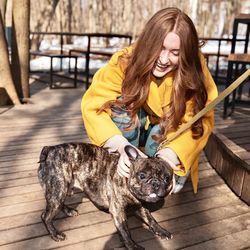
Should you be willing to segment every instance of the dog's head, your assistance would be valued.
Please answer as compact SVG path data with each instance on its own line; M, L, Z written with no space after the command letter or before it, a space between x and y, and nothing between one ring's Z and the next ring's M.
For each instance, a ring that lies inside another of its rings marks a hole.
M168 195L172 191L173 185L173 171L169 164L163 160L159 158L155 157L147 158L142 158L134 148L130 146L126 146L125 150L131 162L130 172L130 176L128 180L128 187L131 193L138 199L142 201L151 202L156 202L162 199Z

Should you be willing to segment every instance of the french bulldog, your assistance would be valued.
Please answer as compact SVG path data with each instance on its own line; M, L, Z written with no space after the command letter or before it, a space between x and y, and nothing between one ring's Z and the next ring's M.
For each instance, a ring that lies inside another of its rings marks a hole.
M144 158L140 157L136 149L131 146L126 146L125 150L131 162L130 175L128 179L120 177L116 171L119 158L119 153L109 153L107 149L86 143L67 143L58 145L43 147L40 156L38 172L38 178L45 192L46 208L41 217L44 224L52 238L56 241L60 241L65 239L65 234L56 229L52 221L61 209L68 216L74 216L78 214L76 210L69 207L64 204L67 195L72 193L72 188L75 187L81 188L87 196L98 208L107 210L112 216L115 225L127 249L145 249L133 241L130 235L126 221L127 220L126 211L128 207L132 206L136 208L135 212L148 226L153 233L165 239L171 239L172 235L158 224L144 204L149 203L155 203L165 198L171 191L173 187L173 172L171 167L162 159L155 157Z

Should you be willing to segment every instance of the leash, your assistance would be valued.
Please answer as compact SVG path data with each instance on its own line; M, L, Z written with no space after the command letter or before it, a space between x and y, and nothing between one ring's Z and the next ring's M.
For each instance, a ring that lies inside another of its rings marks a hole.
M173 135L166 139L161 142L158 148L158 150L162 149L165 146L184 132L189 128L191 127L193 123L194 123L208 112L213 109L216 105L237 88L250 74L250 69L249 69L246 71L238 78L225 89L217 98L212 101L200 111L189 121L180 127Z

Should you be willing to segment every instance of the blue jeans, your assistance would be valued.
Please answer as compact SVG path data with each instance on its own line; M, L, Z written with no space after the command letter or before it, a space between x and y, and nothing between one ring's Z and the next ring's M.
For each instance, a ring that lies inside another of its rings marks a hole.
M124 137L133 145L138 148L139 147L144 147L144 153L148 155L149 156L153 156L156 152L159 145L160 144L151 137L155 135L159 134L160 129L158 124L157 124L153 126L149 126L148 130L145 130L145 126L147 114L145 110L141 108L138 113L138 117L139 123L138 121L137 127L135 127L132 120L127 111L126 107L122 108L112 107L111 110L112 111L111 118L112 120L121 131ZM122 97L117 98L121 100Z

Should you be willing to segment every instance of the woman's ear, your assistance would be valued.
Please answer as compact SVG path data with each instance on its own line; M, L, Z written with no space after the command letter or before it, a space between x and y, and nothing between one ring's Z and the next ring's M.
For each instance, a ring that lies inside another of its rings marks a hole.
M139 153L138 152L134 147L130 145L126 145L124 149L129 158L130 159L134 160L138 158L139 157Z

